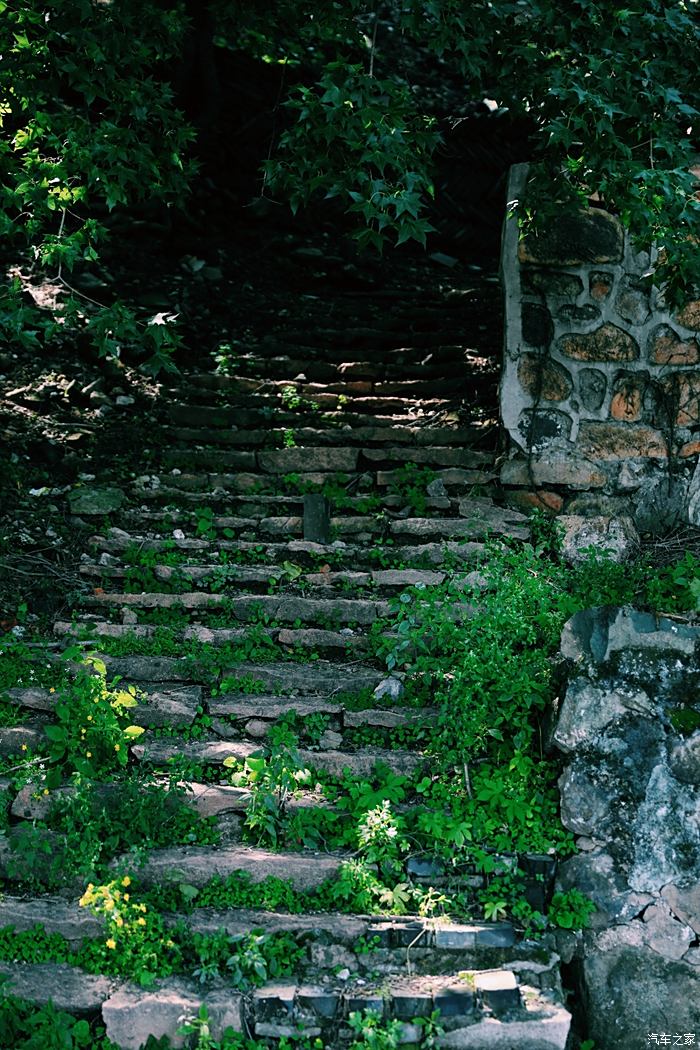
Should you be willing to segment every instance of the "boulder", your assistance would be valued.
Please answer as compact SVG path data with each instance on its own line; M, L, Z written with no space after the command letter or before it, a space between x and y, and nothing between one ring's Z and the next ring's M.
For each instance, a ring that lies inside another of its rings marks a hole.
M637 552L640 542L640 537L631 518L624 516L601 516L586 518L575 515L560 515L557 520L564 526L564 535L562 543L562 554L568 563L574 565L584 563L590 556L591 549L615 562L625 562Z

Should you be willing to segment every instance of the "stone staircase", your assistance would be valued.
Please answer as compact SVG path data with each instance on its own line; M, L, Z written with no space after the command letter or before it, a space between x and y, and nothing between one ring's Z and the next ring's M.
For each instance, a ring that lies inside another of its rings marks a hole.
M413 785L431 770L423 745L440 714L428 702L406 706L401 672L389 673L377 654L394 633L392 602L408 587L431 587L475 571L489 537L527 541L527 518L497 501L493 420L473 406L494 381L494 357L465 346L465 332L477 298L494 300L491 284L469 294L417 294L413 303L391 297L370 323L322 323L324 300L311 302L309 324L278 327L229 365L227 374L192 370L162 393L163 417L148 433L148 470L118 483L109 514L79 487L71 501L72 520L90 536L78 568L80 599L72 617L55 621L53 651L72 641L103 659L108 679L135 686L134 722L146 729L131 749L131 763L161 783L178 768L188 805L210 826L217 844L165 846L113 860L115 874L128 870L141 891L164 893L166 928L181 921L191 934L286 936L294 946L293 972L241 991L218 976L205 985L183 976L161 978L149 988L61 963L3 963L13 994L105 1020L108 1037L125 1050L138 1050L150 1034L183 1045L177 1031L182 1016L205 1005L215 1034L229 1025L272 1047L282 1038L342 1046L351 1040L350 1014L372 1009L407 1045L430 1041L437 1010L444 1047L564 1050L571 1029L553 940L524 941L512 923L392 914L340 914L335 911L225 906L211 886L285 884L297 902L336 883L354 850L326 847L326 821L345 819L331 782L372 781L378 767L406 785L404 808L414 803ZM75 902L85 886L68 885L53 893L27 893L27 872L12 861L12 834L45 821L53 802L76 791L69 783L44 792L32 781L11 797L11 829L0 850L6 892L0 901L0 927L60 934L70 946L105 933L103 921ZM275 848L263 847L246 823L255 793L243 775L247 761L265 752L280 722L294 728L294 761L311 774L285 800L285 816L302 815L298 842L281 834ZM11 689L11 700L26 712L21 725L0 730L2 754L41 753L56 697L48 688ZM447 884L474 893L486 876L416 853L405 863L401 879L439 894ZM529 857L535 899L552 874L546 858ZM118 777L100 788L106 807L121 791Z

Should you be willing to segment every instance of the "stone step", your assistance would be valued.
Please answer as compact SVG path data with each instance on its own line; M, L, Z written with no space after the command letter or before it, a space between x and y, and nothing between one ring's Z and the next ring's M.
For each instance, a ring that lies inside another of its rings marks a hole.
M223 589L228 593L232 590L259 585L262 589L282 583L286 590L313 588L315 598L335 588L354 588L360 591L365 588L391 593L413 586L431 587L439 585L449 578L457 578L455 573L430 570L374 570L365 572L346 570L320 572L302 571L297 578L291 578L287 569L273 566L259 568L233 564L219 564L215 562L205 565L186 563L176 566L155 563L151 568L155 578L166 583L172 580L188 580L203 588L208 586ZM116 558L114 563L82 562L79 574L91 580L122 581L134 566L116 563Z
M360 466L367 471L375 469L374 464L413 463L420 465L446 466L461 465L487 472L493 465L493 455L489 452L475 452L449 445L439 448L432 446L399 446L391 447L357 445ZM237 465L240 456L247 456L253 453L217 448L191 449L172 448L158 458L161 468L172 468L162 480L172 484L173 477L172 470L179 470L183 473L191 472L195 468L214 474L230 474L238 470L254 472L256 465ZM294 431L297 447L306 449L310 446ZM333 447L330 445L313 445L315 449Z
M243 662L222 671L220 681L240 681L244 688L254 681L262 690L277 695L331 697L340 694L355 694L374 689L386 678L384 673L376 669L356 663L351 665L320 660L306 665L291 663L265 663ZM104 654L98 654L105 662L109 678L118 677L127 682L159 684L169 682L191 682L196 671L191 662L179 658L155 656L141 656L115 657Z
M215 514L205 522L207 528L226 530L234 535L252 533L262 541L266 537L277 537L282 536L301 537L303 533L303 517L294 515L284 516L271 516L260 519ZM135 525L144 524L146 528L150 525L163 524L167 526L180 526L180 531L185 532L185 527L196 536L197 527L192 515L186 512L170 510L156 511L133 510L122 515L126 522ZM330 517L330 528L341 536L366 536L377 535L382 531L383 523L365 515L345 516Z
M497 369L492 368L491 373L470 371L465 361L452 363L435 364L432 369L424 369L417 361L410 376L402 376L402 370L397 364L391 377L354 376L345 373L341 362L336 372L321 378L308 377L310 369L299 372L291 379L277 376L265 376L252 372L248 375L240 374L228 377L228 383L217 391L219 397L213 400L210 389L187 391L176 389L171 392L171 397L192 404L210 403L216 399L218 406L247 400L247 395L260 395L277 398L279 404L286 408L294 408L289 402L289 393L305 400L300 410L312 409L312 405L324 405L328 396L343 396L351 405L357 397L400 398L404 399L453 397L460 393L471 392L488 377L488 381L495 382ZM324 362L323 369L327 373L329 365Z
M91 974L66 964L53 963L33 964L11 963L0 963L0 974L3 978L3 993L41 1006L50 1003L58 1010L65 1010L78 1017L98 1016L103 1005L120 985L114 978ZM140 1050L137 1043L134 1050Z
M299 415L284 409L278 396L246 393L243 397L244 406L193 405L186 402L173 402L166 407L167 419L173 424L188 427L223 428L260 425L274 413L274 421L279 425L292 426ZM457 399L440 398L359 396L352 399L352 407L346 408L340 398L344 395L323 393L315 396L316 411L327 413L336 413L348 423L359 422L364 417L376 423L377 417L394 415L406 418L420 413L448 411ZM312 413L305 411L304 415L307 419Z
M219 817L225 814L245 814L251 802L251 790L232 786L227 783L201 783L194 781L183 781L179 783L184 793L181 797L185 803L193 808L201 818ZM67 784L57 787L45 795L40 785L28 784L17 794L12 803L10 813L18 820L43 821L47 819L53 806L57 799L69 797L75 794L75 788ZM315 793L307 792L286 801L286 809L290 812L305 809L332 809L325 798ZM109 811L111 805L118 800L120 785L116 783L95 784L95 791L100 803Z
M469 349L456 346L442 346L429 349L421 348L396 349L374 358L353 357L343 350L323 354L323 358L285 354L266 356L252 353L240 355L236 363L236 373L232 375L214 374L193 376L187 391L175 386L168 392L172 395L198 400L211 395L211 390L224 394L238 389L237 384L242 380L253 378L260 382L273 382L282 387L297 383L351 384L358 381L383 382L414 380L443 380L447 374L457 374L463 377L478 378L484 373L496 375L498 365L496 357L482 356Z
M361 961L363 955L370 954L377 960L376 951L404 950L410 945L425 957L427 948L447 953L496 953L519 965L527 961L526 953L529 946L518 944L515 930L511 923L459 923L446 918L425 918L415 915L395 917L330 913L293 914L255 909L220 909L196 908L187 916L172 916L171 921L183 922L193 931L207 934L223 930L234 936L256 929L269 934L283 932L341 945L355 951L361 938L374 940L374 952L360 952L356 961ZM0 900L0 929L10 928L24 933L39 925L49 934L59 934L71 944L79 945L84 937L101 937L104 926L102 921L77 903L50 895L28 898L4 894ZM546 963L540 958L538 968L545 971ZM549 966L555 959L550 955Z
M438 716L435 708L415 708L405 710L379 707L356 710L324 698L302 699L295 697L261 694L250 695L224 693L207 701L207 710L212 716L223 716L240 721L254 720L271 723L294 711L300 719L313 715L326 715L333 718L339 729L369 726L387 728L394 728L434 722Z
M384 357L387 352L398 349L407 350L405 344L410 342L411 349L435 348L440 345L463 345L464 330L456 325L452 328L448 319L443 315L437 342L434 324L429 331L406 330L405 323L388 317L385 322L391 326L388 331L365 327L349 328L325 328L318 326L296 330L286 328L273 336L275 346L289 346L302 347L325 357L327 353L343 348L356 348L364 353ZM427 317L424 323L431 324Z
M109 528L105 537L93 536L89 542L94 548L110 553L119 553L133 544L145 551L169 551L174 549L191 554L195 551L203 557L211 557L212 552L236 552L241 559L248 557L259 562L261 554L280 566L286 562L317 566L325 560L341 561L360 568L373 560L372 551L365 545L361 546L337 541L327 545L301 540L293 540L286 542L210 540L182 537L157 538L137 533L131 534L121 529ZM426 543L415 542L408 546L391 543L375 549L376 559L380 562L393 561L404 566L440 565L446 562L457 562L466 566L474 565L484 555L484 543L448 540L442 542L432 539Z
M166 883L184 883L201 888L215 876L224 879L237 873L246 874L254 884L272 876L290 882L297 892L310 892L316 890L327 880L336 878L347 855L315 852L274 852L254 847L239 846L220 849L208 847L179 847L152 850L146 853L143 864L138 868L139 885L150 886ZM133 858L127 854L113 861L114 869L120 871L134 868Z
M338 418L336 426L323 429L300 424L306 422L296 417L290 422L298 424L291 429L298 443L318 446L343 444L352 447L391 444L418 448L431 445L452 446L471 446L482 436L475 427L459 427L453 422L440 427L430 426L414 419L409 425L398 425L388 421L379 425L373 420L370 425L356 423L352 425L342 417ZM274 425L263 429L244 429L234 428L227 430L184 427L170 429L169 435L185 445L185 449L170 448L164 451L163 462L169 464L171 456L182 456L194 446L193 454L229 456L229 449L203 447L226 445L235 449L249 446L254 448L269 445L279 448L283 446L288 427ZM177 458L172 465L177 466L181 460Z
M222 475L181 475L167 474L144 476L135 480L132 491L135 499L151 502L176 497L179 503L194 503L196 508L206 501L207 508L224 504L229 515L256 520L270 516L270 508L283 508L293 515L301 515L303 508L305 491L326 493L331 508L337 515L339 506L347 514L365 514L375 506L400 509L406 502L399 485L394 491L385 487L380 490L371 485L371 476L368 472L338 483L336 476L312 475L321 479L318 483L306 483L310 475L294 476L294 482L289 483L282 478L278 487L288 489L288 484L299 484L300 490L269 493L274 484L266 484L263 492L240 492L231 490L239 484L234 481L220 487L217 482ZM430 510L453 510L456 514L458 507L458 497L431 497L425 494L425 507ZM185 513L185 518L195 519L195 510ZM482 472L486 483L491 476Z
M339 778L347 770L352 775L362 780L370 778L378 765L386 766L396 775L414 777L427 761L419 754L412 752L374 748L363 748L355 752L335 751L313 751L299 747L298 754L304 767ZM218 739L190 741L148 739L145 733L131 749L132 756L138 760L157 767L165 766L171 759L181 757L201 765L221 765L229 757L242 763L260 750L260 744L241 741L226 741Z
M370 648L368 638L354 628L345 628L335 631L318 628L261 628L259 634L269 640L271 649L278 645L282 653L286 650L302 650L308 647L310 659L320 651L331 654L347 653L349 647L356 651L366 652ZM72 621L54 621L53 630L54 637L82 639L86 631L92 640L105 639L130 639L146 640L153 638L160 628L156 626L133 624L117 624L86 616ZM172 639L186 643L191 641L218 646L233 643L243 644L250 639L249 628L216 628L195 624L186 627L170 629Z
M281 595L239 595L232 599L225 595L202 592L187 592L175 594L152 592L138 594L114 592L107 592L83 597L83 606L90 608L110 606L144 609L176 609L205 611L219 608L223 605L232 619L247 622L260 622L260 616L272 621L315 623L322 620L339 624L353 623L367 625L390 615L388 602L376 600L335 598L331 599L311 598Z
M192 725L203 701L203 692L201 686L166 683L160 686L150 683L146 686L141 686L137 692L137 706L130 710L134 723L153 728L168 726L183 727ZM32 688L17 688L9 690L7 695L20 706L35 711L52 713L56 702L62 698L61 690L51 693L48 689Z
M351 1034L346 1020L351 1013L373 1008L383 1017L401 1020L399 1043L419 1043L423 1029L413 1022L439 1011L444 1034L439 1037L438 1046L482 1050L487 1047L503 1050L565 1050L572 1018L553 996L526 985L513 987L512 970L466 971L462 974L390 978L380 986L351 980L316 985L293 982L267 983L247 997L232 989L207 989L181 978L162 979L147 990L125 982L92 975L65 964L14 964L0 967L8 979L8 992L36 1004L51 1003L78 1016L101 1015L109 1039L123 1050L139 1050L150 1037L176 1039L183 1016L196 1016L205 1003L212 1037L221 1038L225 1027L267 1040L323 1037L323 1045L330 1047L345 1046ZM521 1005L511 1007L516 992Z
M392 521L389 526L389 531L392 536L420 541L437 537L479 539L501 535L516 539L527 540L529 536L529 528L527 516L517 511L499 507L490 500L484 499L466 499L460 502L460 517L455 519L443 518L416 518Z

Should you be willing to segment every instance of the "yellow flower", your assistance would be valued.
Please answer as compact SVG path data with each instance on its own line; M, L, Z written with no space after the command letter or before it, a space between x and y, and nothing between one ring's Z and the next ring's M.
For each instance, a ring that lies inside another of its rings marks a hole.
M120 751L120 744L115 744L114 746L114 750L118 752Z
M116 942L113 938L109 938L105 943L106 947L112 950L116 949Z
M139 917L137 921L137 925L141 926L145 926L146 925L146 921L143 917Z
M131 880L129 876L127 875L122 878L121 883L122 887L127 887L131 885Z
M115 923L117 927L121 927L124 925L124 921L122 917L121 916L117 916L115 920Z
M21 746L21 750L25 752L28 750L27 744L23 743Z
M54 687L50 687L49 691L52 695L56 691Z
M87 717L87 721L91 722L93 721L93 717L92 715L88 715Z
M125 893L123 896L124 901L128 902L130 898L129 899L129 894Z
M44 796L48 796L49 794L49 790L50 789L47 788L43 789L43 794Z
M114 909L114 901L111 899L106 899L104 903L104 908L106 911L110 911Z
M88 751L86 753L86 757L88 758L92 758L92 752Z

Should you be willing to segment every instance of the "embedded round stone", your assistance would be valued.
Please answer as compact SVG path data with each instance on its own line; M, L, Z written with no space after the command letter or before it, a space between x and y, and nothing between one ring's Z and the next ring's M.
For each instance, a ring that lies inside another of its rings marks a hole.
M629 374L623 375L615 382L613 395L611 403L610 414L613 419L626 422L638 422L642 417L645 390L647 389L649 379L648 374L644 373L639 375Z
M662 433L646 426L616 422L609 423L586 420L582 422L579 430L577 446L579 453L593 460L615 460L631 458L666 458L668 454L667 444Z
M700 359L700 348L695 340L683 341L675 331L666 325L661 325L652 332L649 342L649 358L654 364L687 366L697 364Z
M571 214L562 214L556 223L549 223L546 228L533 235L529 235L520 242L518 254L521 262L537 263L541 265L574 266L595 263L617 262L621 260L624 246L624 231L618 219L601 209L592 208Z
M639 358L639 347L635 340L626 332L613 324L607 323L591 333L583 334L573 333L563 336L558 342L558 349L564 355L576 360L605 362L612 361L630 361Z
M562 401L567 399L573 388L571 376L565 368L547 357L534 354L524 354L520 360L518 368L518 377L523 388L534 400L540 397L550 401Z
M688 303L677 313L676 318L677 322L684 327L696 331L700 330L700 298Z
M553 323L549 311L542 305L525 302L522 307L522 332L523 338L529 345L537 347L544 347L549 345L553 336Z
M578 375L578 393L584 408L588 411L598 411L604 403L607 387L607 378L603 372L595 369L583 368Z

